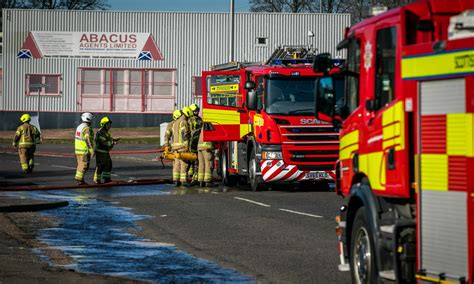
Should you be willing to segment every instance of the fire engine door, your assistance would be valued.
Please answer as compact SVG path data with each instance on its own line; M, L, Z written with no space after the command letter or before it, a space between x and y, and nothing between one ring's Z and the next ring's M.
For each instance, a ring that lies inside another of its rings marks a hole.
M373 113L372 117L367 118L368 135L367 140L367 155L361 159L361 164L365 162L367 171L372 189L379 191L382 195L408 195L409 191L401 192L407 185L408 167L404 166L408 164L408 154L406 142L406 115L404 101L397 92L396 80L397 68L397 39L397 28L385 22L382 27L376 31L376 37L371 44L368 40L365 44L364 53L373 54L370 50L374 50L373 55L374 59L373 76L374 97L370 103Z
M237 71L211 71L203 72L202 77L203 94L202 98L203 112L203 119L209 126L204 128L204 139L207 141L237 141L249 133L248 113L245 107L246 91L244 88L245 80L245 70Z

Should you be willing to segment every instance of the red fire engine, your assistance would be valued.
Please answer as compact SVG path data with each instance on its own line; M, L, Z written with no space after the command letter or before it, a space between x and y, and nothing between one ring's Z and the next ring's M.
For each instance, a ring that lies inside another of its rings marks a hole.
M235 62L213 67L213 71L202 72L203 100L203 120L207 122L204 132L205 141L215 141L219 147L220 172L225 184L249 181L253 190L264 189L272 182L296 182L308 180L332 181L334 177L334 166L338 156L339 134L328 122L322 122L314 117L314 90L316 79L324 74L314 72L312 66L312 49L299 47L283 47L277 49L265 64ZM327 85L326 88L331 89L336 86ZM327 80L328 84L332 84L332 80Z
M340 270L351 270L353 283L375 283L391 280L400 283L426 282L443 283L473 283L474 251L474 12L474 0L424 0L367 19L347 30L345 39L338 46L347 50L347 64L341 73L346 79L343 104L335 111L325 113L342 118L340 137L340 156L336 168L336 190L344 199L336 230L339 240ZM316 70L323 68L329 57L320 57ZM316 102L328 100L323 90L318 92ZM316 106L317 113L326 112L321 107Z

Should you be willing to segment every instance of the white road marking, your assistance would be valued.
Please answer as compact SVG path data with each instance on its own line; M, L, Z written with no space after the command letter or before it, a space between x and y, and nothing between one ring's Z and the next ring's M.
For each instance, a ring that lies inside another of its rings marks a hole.
M51 165L51 167L54 167L68 169L77 169L74 167L65 166L59 165Z
M262 203L247 199L238 197L233 197L236 199L244 201L255 204L261 206L266 207L270 207L272 206Z
M323 216L310 214L296 211L285 209L280 208L279 210L291 213L307 216L317 218L323 218Z

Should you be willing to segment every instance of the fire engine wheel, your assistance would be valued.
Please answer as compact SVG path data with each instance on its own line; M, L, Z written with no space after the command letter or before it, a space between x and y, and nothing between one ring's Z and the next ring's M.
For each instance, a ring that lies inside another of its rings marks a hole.
M222 181L224 185L228 186L232 186L236 184L237 178L236 176L232 176L229 174L228 167L228 158L226 150L222 150L221 155L221 161L220 159L221 167Z
M377 274L375 260L374 243L372 239L372 234L371 229L368 225L365 208L361 207L357 212L354 220L351 241L351 271L352 283L362 284L369 283L376 283Z
M267 189L267 184L264 183L262 178L261 175L257 175L257 166L256 155L254 151L252 151L250 157L248 168L248 175L251 188L254 191L262 190Z

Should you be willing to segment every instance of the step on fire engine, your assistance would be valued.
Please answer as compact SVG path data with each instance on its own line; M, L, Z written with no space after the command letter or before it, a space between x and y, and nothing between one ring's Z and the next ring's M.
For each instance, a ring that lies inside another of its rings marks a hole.
M220 164L218 168L224 183L228 185L249 182L253 190L264 189L274 182L332 181L334 177L334 166L338 156L338 132L327 122L320 121L314 117L314 95L316 82L324 73L314 73L312 66L314 52L310 48L286 46L277 49L266 63L253 63L235 62L214 66L211 71L202 72L203 100L203 120L207 123L204 132L204 140L218 143ZM333 89L332 80L327 80L327 89Z
M336 114L328 114L341 118L340 145L340 156L336 169L336 192L344 197L336 231L339 240L340 270L351 270L353 283L377 283L394 281L398 283L473 283L474 255L474 0L424 0L386 12L361 22L349 29L339 47L347 50L347 64L341 73L346 79L344 101ZM320 56L314 69L326 68L328 57ZM327 100L322 89L317 94L316 102ZM325 113L324 109L317 106L317 113Z

